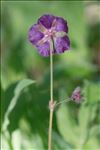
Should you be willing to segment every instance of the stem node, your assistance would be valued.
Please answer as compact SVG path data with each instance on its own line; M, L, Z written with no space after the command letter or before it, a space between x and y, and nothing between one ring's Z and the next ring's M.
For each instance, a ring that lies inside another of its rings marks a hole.
M49 103L49 108L52 112L54 110L56 103L56 101L54 101L50 100Z

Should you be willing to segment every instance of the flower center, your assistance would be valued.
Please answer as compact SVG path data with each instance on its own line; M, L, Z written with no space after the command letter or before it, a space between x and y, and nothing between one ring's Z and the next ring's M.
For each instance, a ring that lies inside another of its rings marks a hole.
M42 44L46 42L46 41L50 41L52 37L55 37L56 32L53 27L50 29L45 29L44 34L45 35L42 40L39 41L39 44Z
M55 36L55 32L52 28L48 30L46 30L45 35L45 37L48 37Z

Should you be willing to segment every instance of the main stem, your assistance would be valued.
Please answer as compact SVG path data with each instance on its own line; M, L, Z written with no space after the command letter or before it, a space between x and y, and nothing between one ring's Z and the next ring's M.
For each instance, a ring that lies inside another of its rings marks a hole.
M48 150L51 150L52 148L52 129L53 115L54 108L53 105L53 59L52 50L50 50L50 100L49 104L50 112L49 127L48 136Z

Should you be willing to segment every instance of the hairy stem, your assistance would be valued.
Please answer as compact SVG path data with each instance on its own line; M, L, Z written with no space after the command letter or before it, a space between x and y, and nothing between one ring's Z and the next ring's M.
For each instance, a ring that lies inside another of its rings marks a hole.
M52 50L50 50L50 101L53 102L53 59Z
M50 98L49 105L50 113L49 124L48 139L48 150L52 150L52 132L53 118L53 114L55 106L56 106L64 102L69 102L70 100L71 99L64 100L60 102L59 101L56 105L56 101L53 100L53 57L52 50L50 50Z
M52 128L53 116L53 112L54 111L50 110L50 116L49 125L49 129L48 142L48 150L51 150L52 148Z
M70 99L66 99L64 100L63 100L55 104L55 107L61 104L66 103L72 100Z
M50 50L50 100L49 104L50 112L49 127L48 136L48 150L51 150L52 148L52 130L53 116L54 105L53 100L53 59L52 50Z

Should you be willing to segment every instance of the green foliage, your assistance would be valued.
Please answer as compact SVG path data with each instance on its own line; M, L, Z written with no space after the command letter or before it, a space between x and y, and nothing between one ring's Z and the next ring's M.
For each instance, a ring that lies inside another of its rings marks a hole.
M74 106L74 109L75 113L76 113L74 117L73 116L71 113L72 112L72 108L69 104L60 106L56 114L57 118L58 129L60 133L66 141L67 142L73 146L73 148L77 148L81 149L81 148L86 149L97 148L98 146L98 150L100 145L98 145L99 141L98 142L98 137L100 137L100 131L99 133L100 127L100 119L98 119L98 116L100 116L100 109L99 111L100 103L99 94L98 96L98 100L93 102L95 103L93 105L93 103L91 95L93 95L94 101L97 97L97 93L93 93L93 91L91 90L86 90L87 87L87 84L84 85L85 89L85 90L83 90L85 94L85 100L78 109L76 105L76 108ZM100 84L98 85L91 83L87 83L90 85L92 84L92 87L94 84L95 89L99 89L100 91L100 88L97 87L100 86ZM92 146L90 145L89 144L90 140L92 142ZM77 110L76 112L75 109ZM86 94L87 92L87 96ZM98 111L98 115L97 113ZM95 143L94 141L95 139Z
M90 83L87 81L85 81L84 91L82 92L84 92L84 96L88 98L88 103L96 103L94 102L99 101L100 103L100 83Z
M16 105L18 99L20 95L21 94L23 89L33 83L34 83L34 81L26 79L23 80L22 79L16 87L16 89L15 89L13 98L12 98L10 103L7 109L4 117L4 121L2 129L4 133L7 129L8 124L9 126L9 116Z

